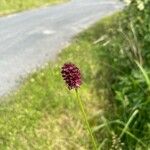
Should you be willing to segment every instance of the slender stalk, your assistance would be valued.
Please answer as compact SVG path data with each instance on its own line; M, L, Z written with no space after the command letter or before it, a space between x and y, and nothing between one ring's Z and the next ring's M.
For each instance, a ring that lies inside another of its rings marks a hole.
M135 117L139 112L138 110L135 110L129 119L121 133L119 137L121 139L122 138L124 134L127 130L130 124L133 120Z
M80 107L80 109L82 113L85 123L87 127L87 129L91 138L93 145L93 149L96 150L97 150L97 146L94 136L93 136L91 128L88 121L86 113L84 107L82 103L82 101L78 93L78 90L77 89L75 90L76 92L78 103Z

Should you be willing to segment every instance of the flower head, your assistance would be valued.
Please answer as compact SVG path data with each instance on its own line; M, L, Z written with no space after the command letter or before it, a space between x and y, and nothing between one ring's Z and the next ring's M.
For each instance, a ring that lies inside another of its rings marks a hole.
M75 89L79 88L82 83L81 76L81 74L79 68L76 67L75 64L69 63L65 63L62 68L61 73L63 78L68 86L69 89L72 90L70 89Z

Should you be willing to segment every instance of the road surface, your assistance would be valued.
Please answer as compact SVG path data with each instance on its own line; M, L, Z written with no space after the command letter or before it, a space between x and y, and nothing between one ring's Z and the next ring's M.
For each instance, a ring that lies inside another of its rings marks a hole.
M39 9L35 9L28 11L3 17L0 17L0 96L7 94L18 85L21 80L20 78L25 76L36 68L43 65L46 61L54 60L61 49L67 45L71 38L81 31L88 27L95 22L101 18L122 8L124 6L121 2L113 0L70 0L72 1L59 5L44 7Z

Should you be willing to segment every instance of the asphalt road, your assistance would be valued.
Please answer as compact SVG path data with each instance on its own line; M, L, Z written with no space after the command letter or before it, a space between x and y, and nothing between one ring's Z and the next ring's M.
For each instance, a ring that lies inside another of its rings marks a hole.
M6 94L17 86L21 80L20 78L25 76L36 68L42 65L46 62L55 59L60 50L68 44L72 37L92 24L101 18L122 8L123 4L118 1L112 0L71 0L73 1L64 4L41 8L23 12L5 17L0 17L0 96Z

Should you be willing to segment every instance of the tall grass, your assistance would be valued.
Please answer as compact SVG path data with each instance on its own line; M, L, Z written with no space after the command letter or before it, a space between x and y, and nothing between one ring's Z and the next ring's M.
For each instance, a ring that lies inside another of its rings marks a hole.
M110 66L109 69L110 73L108 72L108 82L106 86L109 88L109 94L111 95L110 102L108 102L112 105L107 107L111 110L106 113L105 118L101 118L100 125L96 127L97 132L101 135L101 133L105 132L105 137L101 138L101 142L106 141L102 149L110 148L114 150L122 149L123 150L148 150L150 147L150 128L149 130L150 116L149 112L150 108L149 105L150 101L149 88L150 86L149 67L146 65L150 63L145 59L144 54L146 50L142 49L144 43L141 43L137 34L135 28L132 23L126 28L122 22L124 17L121 17L120 23L116 26L116 30L111 30L107 32L105 42L109 41L103 52L103 56L105 56L105 63L108 63L107 67Z

